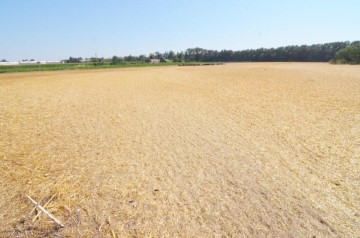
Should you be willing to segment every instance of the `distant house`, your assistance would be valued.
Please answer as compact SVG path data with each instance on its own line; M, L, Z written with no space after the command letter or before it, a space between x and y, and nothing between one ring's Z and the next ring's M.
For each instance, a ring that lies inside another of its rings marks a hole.
M30 65L39 64L40 62L39 61L31 60L22 60L18 62L20 63L18 64L23 65Z
M150 64L156 64L160 63L160 59L150 59Z
M60 61L40 61L40 64L61 64L64 62Z
M0 62L0 65L28 65L45 64L61 64L65 62L61 61L50 61L42 60L44 61L27 60L22 60L20 61L12 61Z
M8 61L4 62L0 62L0 65L19 65L19 62L17 61Z
M91 62L91 59L87 58L83 59L79 61L83 63Z

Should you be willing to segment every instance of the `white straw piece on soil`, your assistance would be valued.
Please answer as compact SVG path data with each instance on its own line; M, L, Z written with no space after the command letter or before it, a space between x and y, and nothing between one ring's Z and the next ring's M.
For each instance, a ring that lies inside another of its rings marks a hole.
M56 195L55 193L50 199L43 207L45 210L45 208L53 199ZM38 217L42 214L41 210L33 219L32 222L35 222Z
M82 220L81 211L80 209L77 209L76 213L77 211L77 224L81 224Z
M64 227L64 225L56 218L49 212L38 203L29 196L27 195L25 196L40 210L51 219L58 225L61 227Z

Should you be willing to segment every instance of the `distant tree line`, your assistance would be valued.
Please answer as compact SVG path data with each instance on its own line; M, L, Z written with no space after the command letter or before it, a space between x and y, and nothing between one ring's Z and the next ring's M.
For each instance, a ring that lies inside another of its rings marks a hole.
M111 60L111 64L113 65L120 64L125 64L127 62L145 62L149 58L144 55L135 56L129 55L130 56L121 57L117 56L113 56Z
M111 58L101 58L95 57L83 59L82 57L69 57L69 59L63 60L67 63L91 63L95 65L110 64L114 65L121 64L143 62L150 62L151 59L160 59L161 62L171 61L176 62L188 61L197 62L328 62L340 64L360 64L360 41L346 41L344 42L335 42L322 44L304 45L299 46L297 45L274 48L265 48L241 50L237 51L229 50L209 50L201 48L190 48L185 51L177 52L171 51L167 51L163 53L158 52L152 53L147 56L143 55L136 56L130 55L122 57L118 56L114 56ZM2 59L1 62L6 62L6 59ZM29 60L34 62L34 59Z
M321 44L305 45L298 46L298 45L274 48L265 48L242 50L238 51L226 50L216 51L218 50L209 50L201 48L190 48L183 52L177 52L171 51L163 53L158 52L152 53L147 57L145 55L135 56L118 57L114 56L112 61L114 64L119 63L123 63L127 61L148 61L151 59L164 59L171 60L175 62L185 61L206 62L324 62L345 63L358 62L359 58L358 54L360 45L360 41L347 41L343 42L337 42Z
M124 64L127 62L150 62L151 59L159 59L161 63L162 62L166 62L170 60L174 62L180 62L185 60L184 57L184 53L182 52L175 53L174 51L164 52L166 53L161 53L157 51L158 52L152 53L150 53L149 56L144 55L134 56L131 55L123 57L117 56L113 56L111 59L111 64L115 65L118 64Z
M190 48L185 51L185 60L188 61L215 62L328 62L334 58L337 52L348 47L353 51L353 47L360 45L360 41L356 41L351 43L347 41L348 42L337 42L322 44L280 47L276 48L265 48L245 50L238 51L226 50L217 51L215 50L208 50L200 48Z
M131 55L122 57L118 56L114 56L111 58L105 58L91 57L93 58L83 60L83 58L71 57L64 62L71 63L90 62L95 65L110 64L114 65L121 64L141 62L150 62L151 59L159 59L163 62L171 61L176 62L189 61L194 62L321 62L346 63L360 64L360 41L346 41L344 42L335 42L322 44L304 45L299 46L297 45L274 48L264 48L235 51L229 50L209 50L201 48L190 48L185 51L178 52L170 51L162 53L158 52L152 53L147 56L143 55L135 56Z
M81 57L72 57L70 56L68 60L65 60L66 63L79 63L83 61L83 58Z

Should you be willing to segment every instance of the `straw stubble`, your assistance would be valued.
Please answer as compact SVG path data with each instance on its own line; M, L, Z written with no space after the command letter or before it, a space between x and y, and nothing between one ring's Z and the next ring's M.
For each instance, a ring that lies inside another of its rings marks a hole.
M360 117L360 68L356 66L338 66L314 63L244 63L197 67L167 67L14 74L0 75L0 237L22 236L119 237L208 237L214 235L229 237L241 236L308 237L355 237L360 235L359 179ZM33 207L24 195L29 195L37 201L47 201L55 194L47 209L64 223L65 228L58 228L42 214L36 223L31 223L36 214L29 214Z

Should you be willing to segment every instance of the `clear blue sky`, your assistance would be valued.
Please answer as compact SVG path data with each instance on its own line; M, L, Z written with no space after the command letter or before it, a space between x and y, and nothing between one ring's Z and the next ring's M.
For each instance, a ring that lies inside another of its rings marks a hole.
M96 55L105 57L130 55L147 54L151 52L171 50L180 51L192 47L200 47L210 49L229 49L236 50L265 47L274 47L297 44L308 44L350 40L360 40L360 0L262 0L245 1L239 0L180 0L176 1L162 0L39 0L0 0L0 59L15 60L29 58L54 60L67 58L71 56L81 57L90 57Z

